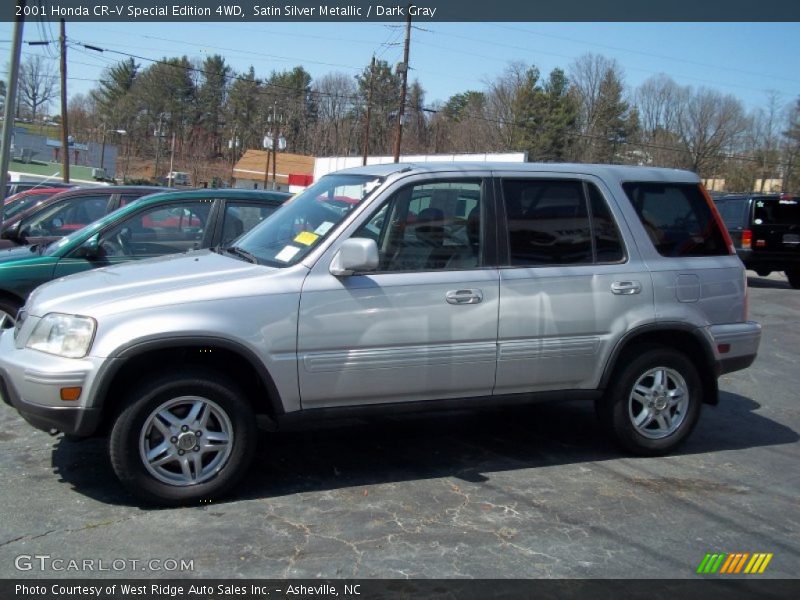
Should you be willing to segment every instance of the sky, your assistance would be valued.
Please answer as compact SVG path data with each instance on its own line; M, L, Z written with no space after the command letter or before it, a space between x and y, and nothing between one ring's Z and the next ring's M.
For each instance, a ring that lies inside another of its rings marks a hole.
M428 107L462 91L485 89L487 82L499 76L512 60L536 65L544 75L557 66L566 70L581 54L594 53L615 59L622 66L627 84L631 90L653 75L665 73L682 85L705 86L739 98L747 110L765 106L768 92L776 92L781 105L788 105L800 98L800 23L449 23L427 22L413 27L410 51L410 80L418 80L426 92L425 103ZM369 64L372 55L396 65L402 58L403 24L285 22L202 23L66 23L66 34L69 41L104 48L104 53L77 47L68 49L68 94L86 93L94 87L104 68L126 57L111 50L153 59L186 55L198 59L219 53L240 73L253 66L258 77L302 65L315 79L333 71L355 76ZM25 23L24 42L58 39L57 23ZM0 24L0 69L4 79L11 50L12 22ZM58 73L57 43L46 46L23 46L23 57L39 53L51 60L54 73ZM143 67L152 63L137 59Z

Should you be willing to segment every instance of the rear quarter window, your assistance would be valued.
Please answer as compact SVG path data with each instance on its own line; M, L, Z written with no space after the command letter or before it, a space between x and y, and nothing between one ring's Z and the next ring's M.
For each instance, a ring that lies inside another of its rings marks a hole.
M723 232L698 184L638 182L623 183L623 188L653 244L660 255L668 257L681 257L726 255L730 254Z
M739 229L747 226L747 219L746 215L748 206L747 199L743 198L728 200L721 200L716 204L725 225L730 230Z

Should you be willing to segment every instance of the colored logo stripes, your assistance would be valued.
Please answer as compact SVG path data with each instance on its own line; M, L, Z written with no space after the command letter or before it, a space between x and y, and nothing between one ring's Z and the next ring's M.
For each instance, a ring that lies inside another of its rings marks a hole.
M707 553L696 570L696 574L762 574L766 569L773 556L773 553L732 553L728 554L722 553Z

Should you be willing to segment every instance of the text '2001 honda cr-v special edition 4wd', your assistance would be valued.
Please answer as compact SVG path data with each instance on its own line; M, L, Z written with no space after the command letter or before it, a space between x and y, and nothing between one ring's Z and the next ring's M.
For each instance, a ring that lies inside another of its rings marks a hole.
M245 473L254 455L257 421L276 426L295 417L489 405L527 401L582 398L595 400L602 423L622 447L641 455L664 454L686 439L698 420L702 403L717 403L717 376L749 366L756 356L761 326L747 320L746 274L717 213L695 174L683 171L618 166L487 164L386 164L343 171L323 177L225 250L206 250L78 274L40 286L0 340L0 378L3 396L34 426L75 436L108 434L111 465L124 485L147 500L170 505L207 499L230 489Z

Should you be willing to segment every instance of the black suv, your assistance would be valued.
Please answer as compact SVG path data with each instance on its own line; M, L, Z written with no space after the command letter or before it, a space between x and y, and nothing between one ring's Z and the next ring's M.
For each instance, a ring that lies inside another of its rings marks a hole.
M747 268L755 271L759 276L767 276L773 271L784 271L792 287L800 290L800 197L783 194L730 194L714 199L722 218L728 229L736 248L737 253Z

